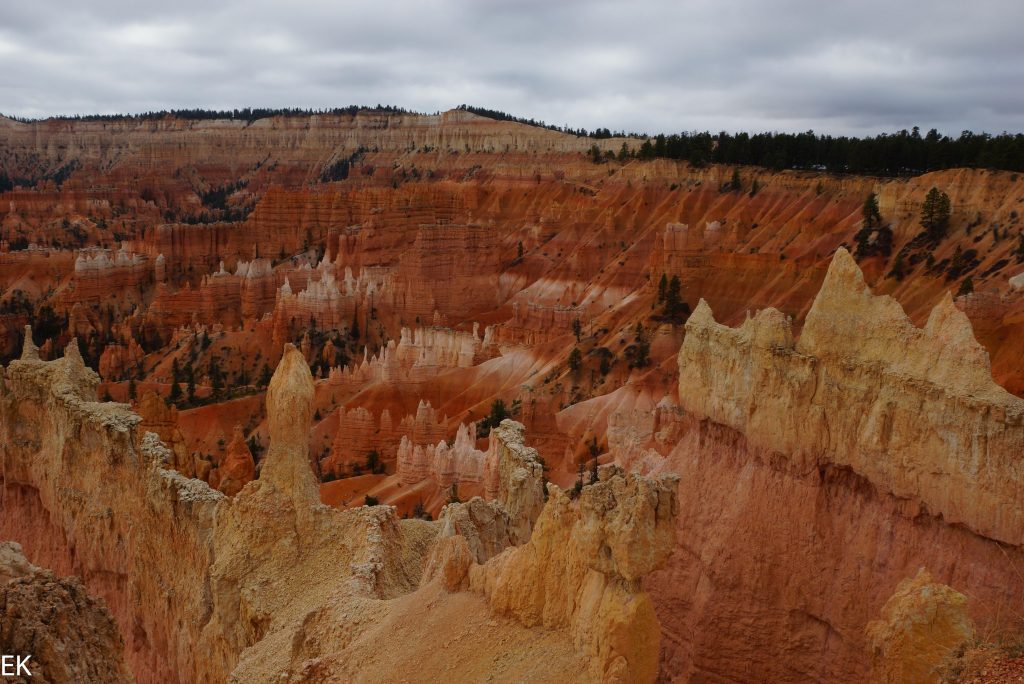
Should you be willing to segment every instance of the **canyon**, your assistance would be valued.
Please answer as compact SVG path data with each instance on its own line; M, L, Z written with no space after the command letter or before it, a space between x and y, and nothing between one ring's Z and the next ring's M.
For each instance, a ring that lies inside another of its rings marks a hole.
M793 682L938 681L941 666L980 635L1013 635L1024 629L1024 224L1024 180L1009 172L962 168L897 179L618 157L641 138L588 138L454 110L433 116L369 111L242 120L0 120L0 165L19 185L0 194L0 438L3 460L0 529L21 582L60 584L85 637L47 636L98 653L108 670L55 675L53 681L414 681ZM946 233L929 239L917 219L932 186L949 194L952 211ZM862 205L874 192L891 247L863 225Z

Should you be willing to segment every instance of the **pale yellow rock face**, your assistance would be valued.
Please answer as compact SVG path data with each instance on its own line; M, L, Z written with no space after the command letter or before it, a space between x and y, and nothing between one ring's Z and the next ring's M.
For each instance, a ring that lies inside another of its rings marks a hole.
M639 589L639 578L663 565L673 550L677 479L670 475L656 480L625 474L614 468L603 468L598 483L584 487L577 501L554 485L549 485L549 498L526 545L508 549L484 565L470 567L470 587L485 594L494 612L515 617L525 625L570 630L576 648L588 656L591 677L598 682L651 682L657 677L661 629L648 596Z
M513 544L520 544L529 539L533 524L544 506L543 467L536 450L524 444L525 427L519 423L506 418L494 431L495 448L489 453L486 465L489 495L501 502L508 515L508 533Z
M973 638L974 628L967 611L967 597L948 586L934 582L930 574L923 567L915 578L902 581L896 591L883 607L880 619L868 624L866 632L870 642L872 661L871 681L880 684L930 684L942 681L939 668L957 647Z
M309 427L312 421L314 387L311 373L303 355L291 344L287 344L282 358L273 376L267 392L267 413L272 440L261 473L261 481L270 483L289 496L307 502L319 501L319 495L316 480L309 466L308 455L308 439Z
M29 562L23 554L20 545L14 542L0 542L0 584L5 584L10 580L30 575L39 569Z
M1024 498L1019 483L1024 475L1024 401L1006 392L992 380L987 354L974 338L967 318L947 299L937 306L923 330L915 327L892 298L871 296L856 264L844 249L838 250L796 344L785 316L774 310L762 311L735 330L716 323L703 299L686 325L687 335L679 354L681 404L689 411L743 433L751 446L778 453L798 476L825 465L848 466L886 493L917 502L948 522L962 524L978 534L1017 546L1024 542Z
M0 534L22 542L31 558L59 572L80 574L88 590L105 598L125 640L124 657L140 683L261 682L496 681L645 681L653 678L660 635L650 602L631 578L658 560L638 559L623 534L656 539L674 512L665 483L604 482L587 488L580 502L548 504L549 516L568 508L584 549L573 551L568 585L548 585L553 628L496 613L482 594L468 590L470 570L479 559L496 568L516 533L530 536L543 504L541 465L516 428L503 425L502 462L494 465L507 501L475 501L453 507L447 523L399 519L393 506L372 506L343 511L320 504L309 460L308 434L312 415L312 378L301 352L288 348L272 380L267 400L270 444L260 476L229 497L170 468L175 457L154 433L138 434L140 419L125 404L95 402L97 375L86 367L73 344L58 361L41 362L29 341L23 359L11 363L0 386L0 442L5 446ZM542 565L566 565L566 547L544 533ZM0 576L32 571L0 547ZM510 595L529 594L516 574L491 582ZM579 554L607 548L607 563L586 568ZM602 665L581 675L585 658ZM120 681L113 669L110 677L67 681Z
M455 592L466 588L468 573L474 559L466 538L460 535L454 535L439 538L432 547L424 568L422 582L423 586L438 581L448 592Z
M438 519L442 526L439 534L441 538L456 536L463 538L475 562L482 564L514 543L510 536L508 514L499 501L486 501L479 497L475 497L469 501L449 504L442 509Z

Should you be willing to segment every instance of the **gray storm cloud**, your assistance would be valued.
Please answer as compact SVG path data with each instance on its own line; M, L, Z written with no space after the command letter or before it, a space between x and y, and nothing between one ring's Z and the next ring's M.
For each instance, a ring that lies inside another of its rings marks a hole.
M169 108L299 107L322 108L355 104L392 104L419 111L443 110L465 102L564 125L658 132L689 130L811 130L834 133L871 133L920 126L956 135L963 130L1024 131L1024 42L1019 37L1024 5L1020 0L905 2L900 0L821 3L802 0L720 0L607 2L511 0L310 1L145 2L116 0L6 3L0 8L0 112L33 117L55 114L136 112Z

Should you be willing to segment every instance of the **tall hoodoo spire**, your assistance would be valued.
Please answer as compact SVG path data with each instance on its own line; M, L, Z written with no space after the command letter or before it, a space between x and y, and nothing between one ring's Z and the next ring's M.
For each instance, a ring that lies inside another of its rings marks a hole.
M285 345L284 354L273 376L268 389L266 402L269 427L270 445L261 474L261 481L268 482L291 495L293 499L301 499L310 503L319 501L318 488L309 462L308 447L308 436L313 414L314 385L311 373L304 357L294 345L289 343Z

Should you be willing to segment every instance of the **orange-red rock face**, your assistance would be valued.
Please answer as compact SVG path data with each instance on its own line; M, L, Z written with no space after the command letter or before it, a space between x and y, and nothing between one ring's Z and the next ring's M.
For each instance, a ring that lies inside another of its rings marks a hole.
M247 484L253 480L255 473L254 461L240 425L236 424L231 441L228 445L226 454L216 470L210 476L210 484L229 496L234 496Z
M1014 575L1023 558L1017 473L1024 448L1024 402L993 383L987 355L973 337L968 319L948 299L936 306L923 330L913 325L893 299L870 295L851 256L840 250L795 342L788 318L776 310L765 310L736 329L717 324L703 301L687 323L687 336L680 353L680 403L686 415L677 445L660 465L681 475L684 505L677 537L679 547L697 552L676 554L666 570L648 581L667 637L664 668L683 681L710 673L729 678L765 677L774 681L858 681L868 676L864 628L899 584L923 566L973 598L972 613L990 629L998 629L1008 606L1024 607L1024 585Z
M676 555L646 581L662 632L662 677L856 682L866 674L864 626L923 558L937 581L999 606L1019 599L1009 568L1020 562L1012 410L989 398L991 377L1013 396L1024 394L1024 264L1018 254L1023 183L1009 174L959 170L895 180L744 169L761 187L757 194L721 191L733 170L663 161L593 164L585 153L593 141L453 112L435 117L363 115L214 122L53 122L0 125L0 166L36 155L16 176L35 178L55 170L55 148L80 164L59 189L49 180L0 195L0 240L17 249L0 252L0 348L8 362L21 346L23 325L33 321L44 358L53 358L74 336L114 397L127 397L129 377L145 390L136 410L169 449L166 467L214 486L234 501L262 480L273 418L262 409L268 380L290 342L314 375L307 454L324 502L345 510L371 499L396 506L397 515L438 514L452 498L495 497L494 441L476 440L475 425L510 417L522 423L549 480L569 490L600 462L647 474L670 470L681 474ZM864 197L873 190L894 236L892 255L857 259L865 282L849 277L832 294L865 288L893 297L917 328L866 299L819 295L838 247L854 248ZM919 203L933 184L951 194L953 213L949 235L933 248L917 244ZM156 657L139 635L124 631L136 669L174 661L178 641ZM668 318L658 282L678 276L685 314ZM10 498L33 510L12 526L24 532L51 503L19 489ZM123 626L130 610L117 587L132 568L118 568L119 580L101 588ZM459 544L436 557L446 578L463 577ZM62 542L43 552L63 571L81 568ZM352 155L348 179L322 182L324 166ZM210 205L209 190L228 188L225 207ZM946 300L970 274L975 292ZM840 421L860 401L865 423ZM174 364L179 369L177 407L169 405ZM889 275L903 251L906 277ZM971 346L961 311L982 347ZM158 624L142 628L171 644ZM981 625L995 617L977 606ZM911 360L921 339L932 345Z

